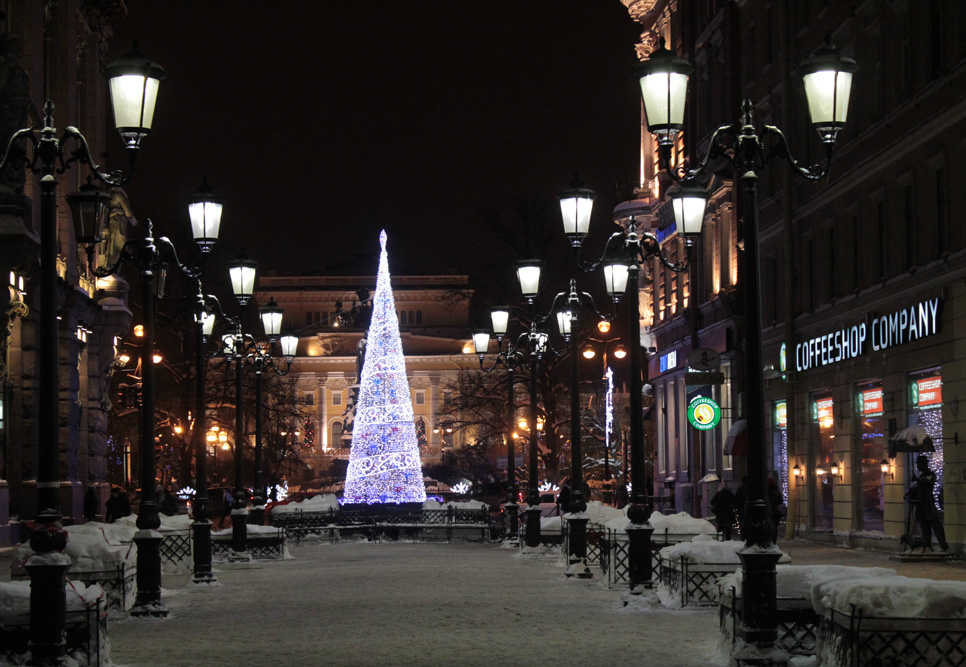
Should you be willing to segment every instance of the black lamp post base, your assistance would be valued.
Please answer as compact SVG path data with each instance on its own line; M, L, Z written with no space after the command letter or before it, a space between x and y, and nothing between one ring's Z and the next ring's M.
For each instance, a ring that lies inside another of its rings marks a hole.
M739 551L738 555L742 563L742 615L737 634L748 644L764 654L771 654L777 639L776 612L777 601L776 565L782 555L777 546L767 550L762 550L746 548ZM757 663L747 662L743 664L781 664L771 662Z
M44 554L45 558L41 560L31 557L25 566L30 576L30 632L29 649L32 657L28 665L62 665L66 654L65 628L66 602L65 586L66 582L66 572L70 565L70 559L64 554Z
M248 522L253 525L265 525L265 506L255 507L250 511Z
M626 531L628 535L628 574L630 590L633 594L653 587L653 573L651 547L651 538L654 529L649 522L641 524L632 523L628 525Z
M212 523L206 519L192 522L194 563L192 578L192 583L203 584L216 583L217 579L212 572L211 554L212 550L211 531Z
M238 554L246 554L247 550L247 531L248 509L236 509L231 512L232 522L232 551ZM230 555L229 560L233 560Z
M134 541L137 547L137 573L136 577L137 591L134 605L128 614L133 617L164 617L168 616L168 610L161 600L161 558L160 553L161 535L156 530L142 529L135 534Z
M567 515L568 541L568 566L565 572L566 577L576 577L582 579L589 579L593 576L587 565L586 552L586 532L589 518L577 514Z
M514 544L519 544L519 524L518 505L515 503L507 503L504 507L506 515L506 536L505 541Z
M527 518L525 530L525 546L530 549L536 549L540 547L541 541L541 532L540 523L542 511L539 505L535 507L530 507L526 510Z

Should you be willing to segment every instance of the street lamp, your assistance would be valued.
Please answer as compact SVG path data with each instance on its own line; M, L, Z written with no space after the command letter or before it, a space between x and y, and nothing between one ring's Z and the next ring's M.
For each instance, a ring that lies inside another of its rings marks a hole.
M642 388L645 384L641 360L639 275L642 264L652 258L656 258L669 270L680 272L687 269L689 261L672 262L667 259L656 236L649 232L639 233L636 220L632 215L626 228L616 232L608 239L601 258L589 264L580 265L587 271L602 267L606 291L616 304L625 296L628 325L627 344L630 351L629 378L631 497L627 513L630 523L627 528L628 540L628 575L631 592L640 592L641 587L651 587L652 565L650 541L653 529L649 522L652 505L646 489L646 457L644 441ZM677 227L685 234L686 245L691 246L700 232L700 218L685 228L680 220ZM691 212L692 206L679 206L679 210Z
M270 369L281 375L286 375L297 352L298 337L290 334L279 337L282 355L286 362L284 371L275 365L271 348L280 335L284 310L272 300L258 311L268 342L259 343L250 335L243 332L244 308L253 296L257 264L242 253L228 267L234 294L242 310L237 318L227 317L216 297L207 297L233 329L232 333L223 335L221 351L230 363L235 363L235 439L234 466L235 470L232 533L232 549L228 560L241 561L250 560L247 550L247 496L244 485L242 437L244 429L242 379L243 367L247 364L253 367L255 374L255 429L253 499L252 521L260 526L263 522L266 498L263 479L262 412L262 374Z
M127 183L134 169L141 139L150 132L159 83L165 71L138 51L133 51L111 63L106 69L117 131L125 142L130 171L127 177L118 171L104 174L94 160L86 139L77 128L68 126L59 139L54 124L54 104L49 99L44 106L44 123L39 140L32 126L13 132L0 164L0 169L7 168L8 160L25 158L24 165L40 177L41 201L40 302L39 390L37 472L37 511L35 528L29 541L35 555L28 560L26 567L31 578L29 650L37 664L58 664L65 655L65 575L71 561L62 553L68 539L63 529L59 495L59 339L57 313L57 174L63 173L75 162L86 164L94 177L107 184L117 186ZM32 156L26 156L25 139L32 145ZM77 145L73 151L68 148L70 141Z
M748 503L743 512L742 533L746 540L745 547L739 554L743 565L742 596L744 600L741 631L746 642L763 647L773 646L776 639L776 564L781 554L772 541L772 527L765 496L766 480L765 425L760 315L757 179L766 159L776 157L786 158L796 171L808 180L819 180L828 174L836 138L846 119L852 76L857 69L855 61L844 56L827 41L799 69L804 81L811 122L825 146L826 165L801 166L791 155L787 141L780 129L770 125L762 125L764 143L754 122L752 101L744 100L739 123L720 127L711 135L707 153L694 169L669 168L671 149L677 135L683 128L683 115L690 64L665 49L662 41L660 48L639 66L638 70L649 131L657 137L660 163L673 180L692 187L696 180L727 163L736 170L739 186L739 210L743 226L744 249L740 282L745 293L745 406L748 432Z
M202 237L193 229L196 243L202 254L202 265L193 268L182 263L174 246L168 238L162 236L155 242L152 220L148 219L145 239L126 241L112 267L95 267L94 246L98 239L88 231L90 210L98 207L103 200L99 191L82 188L81 192L70 194L78 245L86 245L88 264L92 273L100 278L115 274L126 261L133 262L141 272L143 315L141 342L142 395L143 407L140 414L141 500L137 523L139 530L134 539L138 547L137 597L130 613L134 616L165 616L167 611L160 599L161 567L158 505L155 494L155 456L153 436L155 429L155 364L162 360L154 349L155 333L155 299L159 296L155 281L171 263L186 277L196 282L200 294L202 273L215 238L210 236ZM196 582L214 582L211 567L210 523L207 517L206 475L203 456L198 459L196 486L199 494L194 504L195 520L192 527L196 543L194 553ZM196 430L196 452L204 431L205 397L203 368L198 371L195 410L202 427ZM196 313L195 318L200 332L202 318ZM161 260L163 252L169 257L166 261Z

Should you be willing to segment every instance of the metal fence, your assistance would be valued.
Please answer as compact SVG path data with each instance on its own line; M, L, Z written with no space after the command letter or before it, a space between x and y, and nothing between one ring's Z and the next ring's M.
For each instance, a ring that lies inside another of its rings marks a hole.
M248 533L246 543L247 553L252 559L267 560L283 559L285 555L286 538L283 530L279 528L275 533ZM228 560L232 547L232 534L212 535L212 560Z
M687 605L708 606L717 604L719 599L718 578L734 573L740 565L733 563L716 563L690 562L685 555L678 558L661 558L659 572L660 584L669 594L679 598L682 607Z
M83 666L99 667L103 664L109 664L107 652L107 609L103 599L98 599L87 608L78 610L68 610L65 615L65 637L67 654L76 659L80 658L79 664ZM30 619L28 614L18 616L6 617L0 629L0 657L5 661L1 664L22 665L28 650ZM86 662L82 659L86 656Z
M489 512L485 509L472 510L449 507L445 509L416 509L407 511L375 512L370 509L341 508L336 510L309 512L298 510L282 513L270 513L269 523L284 532L285 536L298 542L306 538L312 537L337 541L345 534L355 533L364 535L370 539L404 539L433 541L438 540L451 541L455 537L474 538L478 535L481 541L492 539L499 527L491 522Z
M167 563L177 566L183 565L185 561L190 561L193 553L193 535L191 529L186 529L175 531L161 531L162 538L160 548L162 564Z
M962 618L895 618L866 616L852 604L851 613L845 613L830 608L822 619L820 630L820 658L824 663L848 667L858 667L868 665L900 665L904 667L956 667L966 664L966 625Z
M821 617L814 611L810 600L802 598L788 598L778 597L776 609L776 629L777 633L776 646L791 655L804 656L811 656L815 654L821 621ZM732 586L720 594L719 605L719 626L722 636L729 640L733 647L736 643L742 611L742 598L738 596L736 588Z
M608 587L629 583L628 574L629 543L627 533L623 531L612 530L596 524L589 524L587 532L587 548L588 564L598 564ZM660 550L667 546L691 540L696 535L671 533L666 530L653 532L651 539L651 555L652 579L657 580L661 567L661 559ZM716 534L715 539L721 539L720 534Z

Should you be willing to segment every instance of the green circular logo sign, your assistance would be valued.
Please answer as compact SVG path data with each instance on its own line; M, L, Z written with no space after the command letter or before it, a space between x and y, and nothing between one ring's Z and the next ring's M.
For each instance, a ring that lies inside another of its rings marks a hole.
M721 408L713 399L705 397L698 397L691 402L688 408L688 420L692 427L702 431L711 429L719 424L721 417Z

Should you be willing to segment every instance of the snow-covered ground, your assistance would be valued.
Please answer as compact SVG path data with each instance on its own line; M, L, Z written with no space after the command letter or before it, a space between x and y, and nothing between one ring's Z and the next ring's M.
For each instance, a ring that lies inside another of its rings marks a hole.
M595 581L567 580L555 559L526 557L497 545L345 542L291 547L292 560L215 567L219 585L207 588L185 584L185 577L165 576L163 597L171 613L165 620L112 620L109 627L113 662L124 667L295 664L341 666L401 666L458 664L462 666L592 664L629 665L660 664L668 667L727 664L717 654L717 613L715 609L669 610L642 604L622 606L620 590L608 590Z

